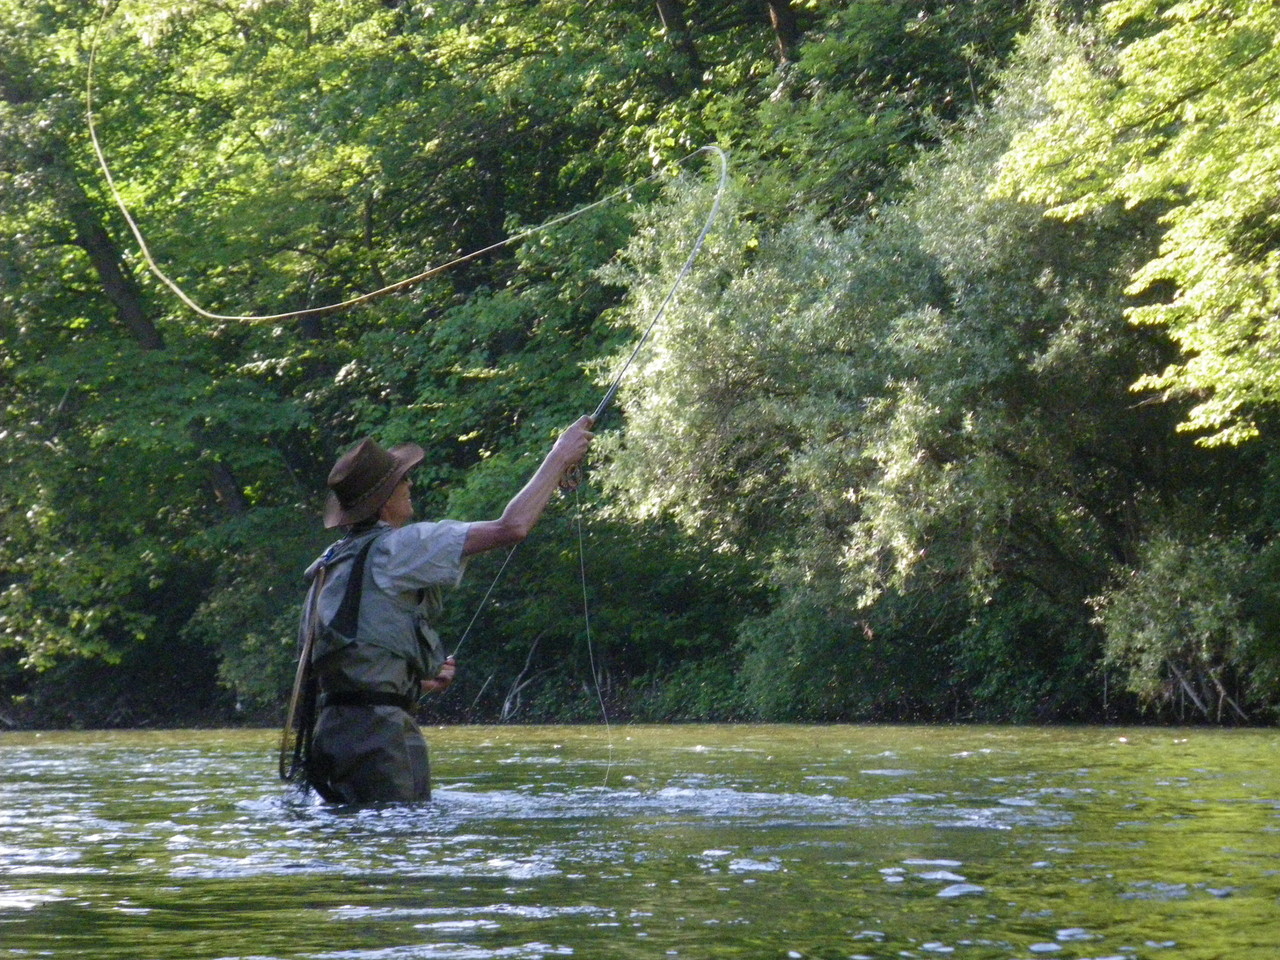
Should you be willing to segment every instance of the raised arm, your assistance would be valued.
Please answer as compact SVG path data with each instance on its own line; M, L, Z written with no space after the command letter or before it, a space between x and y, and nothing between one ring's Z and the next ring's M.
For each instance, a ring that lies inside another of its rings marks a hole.
M496 548L513 545L526 537L539 519L565 473L583 458L592 440L592 417L584 415L562 433L528 482L509 502L499 519L470 523L462 554L468 556Z

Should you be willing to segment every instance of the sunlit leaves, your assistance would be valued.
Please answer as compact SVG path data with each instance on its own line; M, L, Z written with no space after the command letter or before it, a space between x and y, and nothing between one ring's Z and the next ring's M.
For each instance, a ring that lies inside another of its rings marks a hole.
M1197 398L1183 425L1210 443L1233 443L1257 436L1256 414L1279 399L1275 320L1280 304L1276 174L1280 167L1280 48L1280 10L1273 4L1236 0L1227 3L1134 1L1104 7L1103 34L1083 39L1057 63L1046 86L1050 114L1017 140L1004 162L1001 189L1050 204L1055 215L1070 218L1112 202L1159 209L1165 229L1159 254L1133 273L1132 294L1154 293L1153 300L1130 311L1134 322L1165 327L1183 350L1182 360L1139 378L1136 388Z

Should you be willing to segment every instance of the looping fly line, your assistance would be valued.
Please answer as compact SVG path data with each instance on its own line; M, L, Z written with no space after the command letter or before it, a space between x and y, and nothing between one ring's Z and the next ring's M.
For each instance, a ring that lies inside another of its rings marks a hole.
M99 139L95 121L94 78L100 34L114 8L107 6L93 33L88 63L85 96L87 126L94 153L110 193L128 226L151 273L194 313L211 320L264 323L329 313L363 304L380 297L404 290L457 266L545 231L609 203L662 176L660 171L625 186L600 199L499 241L370 292L325 305L271 314L221 314L207 310L192 299L181 286L164 272L153 257L142 232L131 213L115 182ZM719 182L712 208L684 266L642 338L614 381L596 413L597 419L612 400L624 373L688 273L717 214L727 181L728 161L720 146L706 145L675 161L675 167L683 166L699 155L709 153L716 157L720 166Z

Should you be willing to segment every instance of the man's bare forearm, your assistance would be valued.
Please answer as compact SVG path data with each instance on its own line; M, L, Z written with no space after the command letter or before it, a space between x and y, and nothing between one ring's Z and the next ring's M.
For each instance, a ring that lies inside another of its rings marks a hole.
M590 444L593 435L589 429L592 422L590 416L584 416L562 433L528 482L508 503L498 520L471 523L463 550L465 556L517 543L527 537L541 516L564 475L581 460Z

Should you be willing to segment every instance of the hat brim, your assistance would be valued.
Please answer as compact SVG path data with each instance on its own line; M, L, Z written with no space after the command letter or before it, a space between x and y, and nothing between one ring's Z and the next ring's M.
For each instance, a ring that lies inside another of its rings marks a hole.
M368 495L356 506L347 509L332 491L328 494L324 514L324 526L328 528L356 524L375 516L407 473L425 459L425 451L418 444L406 443L390 448L387 452L396 462L396 468Z

